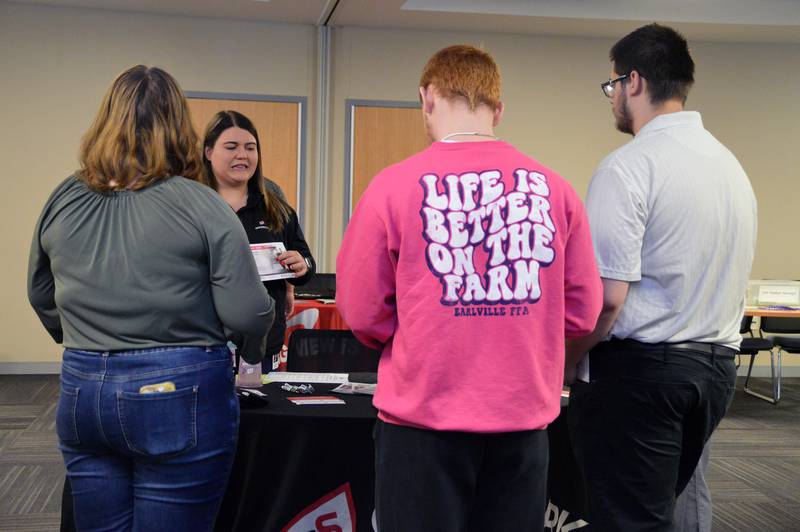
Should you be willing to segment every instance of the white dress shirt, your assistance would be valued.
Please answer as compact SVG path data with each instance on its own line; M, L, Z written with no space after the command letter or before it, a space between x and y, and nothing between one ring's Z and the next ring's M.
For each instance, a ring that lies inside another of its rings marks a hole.
M632 140L605 158L591 180L586 202L600 275L604 278L630 282L629 291L623 308L611 331L611 336L650 343L691 341L716 343L737 349L740 342L739 326L743 313L745 293L754 254L757 228L756 201L747 175L732 153L704 129L700 114L696 112L676 112L657 116L645 125Z

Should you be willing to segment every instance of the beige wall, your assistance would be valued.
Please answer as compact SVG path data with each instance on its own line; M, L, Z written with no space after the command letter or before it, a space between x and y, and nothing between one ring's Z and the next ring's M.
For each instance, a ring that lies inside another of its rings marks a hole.
M0 363L55 361L61 356L28 306L24 289L29 241L35 219L52 188L76 166L77 145L112 77L135 62L161 66L176 76L185 90L307 96L309 104L305 230L313 247L315 215L319 206L314 196L314 97L316 40L314 27L268 24L45 7L0 3L0 134L0 154L4 163L0 240L6 265L0 284L5 304L0 307ZM611 39L539 37L518 35L447 33L336 28L333 35L331 135L325 239L330 243L322 267L332 269L342 234L344 155L344 107L346 98L415 101L418 77L425 60L440 47L461 41L481 45L494 54L502 70L507 115L497 134L564 175L583 196L592 172L599 160L628 138L614 131L609 108L598 86L609 74L607 54ZM697 64L697 86L691 93L688 108L700 110L709 129L731 148L749 173L760 204L760 241L752 277L800 278L800 250L794 243L797 218L792 207L800 198L800 106L795 102L800 91L800 45L693 43L692 48Z
M522 35L398 31L342 27L335 33L330 192L328 219L329 254L326 259L332 266L342 235L345 99L416 101L420 71L430 55L443 46L462 42L482 46L494 55L503 73L503 98L507 111L497 134L562 174L584 197L592 172L601 159L630 138L615 131L609 105L598 85L609 76L608 51L615 39L542 37ZM748 172L759 203L759 241L751 278L800 279L800 247L796 245L798 218L795 206L800 202L800 44L729 44L694 42L690 43L696 63L696 86L691 93L686 109L701 111L707 128L733 151ZM762 375L769 364L768 356L762 354L757 360ZM785 357L783 366L800 366L798 357Z
M557 38L502 34L442 33L344 28L336 32L334 42L333 126L332 165L332 181L336 187L343 183L344 157L345 100L349 98L406 101L418 101L417 87L422 66L435 51L448 44L465 43L482 46L493 54L501 69L506 112L497 134L560 173L572 182L582 196L593 168L605 154L626 140L612 129L609 107L601 93L599 83L608 77L607 49L612 42L593 39ZM329 213L330 260L335 255L342 232L342 206L339 202ZM339 187L331 194L340 198L343 192Z
M93 10L43 7L0 3L0 143L0 160L4 161L0 222L4 267L0 282L3 303L0 307L0 362L31 362L60 360L60 350L45 333L28 304L25 290L28 248L36 218L53 187L77 167L76 152L81 135L89 125L111 80L128 66L139 63L161 66L177 78L184 90L299 96L308 96L311 108L315 73L315 32L312 26L278 25ZM313 135L308 134L308 153L313 153Z
M422 67L430 55L445 45L462 42L482 46L494 55L503 73L503 97L507 112L497 134L565 176L583 197L594 168L604 156L630 138L614 130L609 104L598 87L609 75L608 51L614 39L541 37L522 35L418 32L345 28L337 30L334 41L333 128L331 195L337 197L329 213L330 262L334 259L342 231L342 191L344 159L344 110L346 98L413 101L417 99L416 87ZM701 111L707 128L733 151L749 175L759 202L759 242L752 278L800 278L800 252L795 234L798 221L795 207L800 199L800 44L739 44L691 42L696 65L696 85L690 94L687 109Z
M800 248L797 235L800 222L797 208L800 203L800 44L721 44L703 43L692 46L697 66L696 86L691 95L689 104L702 112L706 127L736 155L747 172L758 200L759 214L758 244L751 279L800 279Z

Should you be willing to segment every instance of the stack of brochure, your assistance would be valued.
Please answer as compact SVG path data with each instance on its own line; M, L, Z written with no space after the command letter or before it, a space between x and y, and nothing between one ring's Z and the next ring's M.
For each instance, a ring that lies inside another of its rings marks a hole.
M303 372L292 372L276 371L262 376L262 384L273 382L308 383L335 384L339 384L332 392L344 394L356 394L375 395L376 384L349 382L347 373L325 373Z
M335 393L348 394L359 394L374 395L376 387L376 384L355 383L349 382L341 384L331 391Z

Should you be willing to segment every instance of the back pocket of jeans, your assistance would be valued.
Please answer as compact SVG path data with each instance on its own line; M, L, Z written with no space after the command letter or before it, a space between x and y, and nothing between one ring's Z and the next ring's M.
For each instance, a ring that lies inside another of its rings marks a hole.
M196 429L197 386L169 392L145 394L119 391L116 395L120 422L124 438L130 451L146 456L159 457L173 456L195 447L197 442Z
M67 445L78 445L80 442L77 429L77 420L76 415L77 403L80 389L76 387L66 387L62 385L57 406L56 419L56 432L60 442Z

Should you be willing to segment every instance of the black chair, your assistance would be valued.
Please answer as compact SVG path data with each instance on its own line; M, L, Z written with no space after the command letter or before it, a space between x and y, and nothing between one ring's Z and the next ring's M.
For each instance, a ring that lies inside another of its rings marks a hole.
M794 354L800 354L800 337L794 336L783 336L787 334L800 334L800 318L762 317L760 321L760 329L762 333L777 333L777 335L768 337L773 342L774 346L771 352L771 362L773 370L773 379L774 399L773 404L777 404L780 399L781 388L782 356L783 352ZM775 364L774 359L775 351L777 351L777 365Z
M295 288L295 297L298 299L335 299L336 278L334 273L317 273L303 285Z
M299 329L292 332L289 341L287 367L288 371L349 373L354 372L376 372L380 355L380 352L369 348L360 343L350 330Z
M741 359L742 356L750 356L750 360L747 374L744 386L745 393L767 401L776 404L780 394L780 387L779 382L775 378L774 355L772 351L773 347L773 342L770 338L754 337L752 330L752 316L744 316L741 322L740 329L740 334L744 335L748 334L751 336L743 336L739 354ZM755 358L760 351L769 351L771 356L773 396L772 397L756 392L749 388L749 382Z

